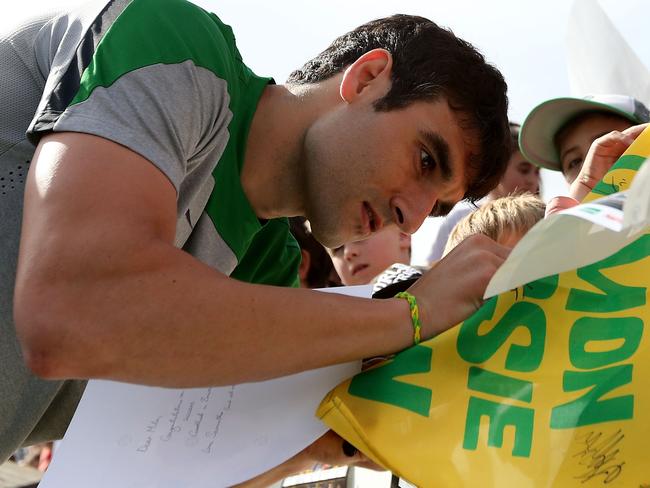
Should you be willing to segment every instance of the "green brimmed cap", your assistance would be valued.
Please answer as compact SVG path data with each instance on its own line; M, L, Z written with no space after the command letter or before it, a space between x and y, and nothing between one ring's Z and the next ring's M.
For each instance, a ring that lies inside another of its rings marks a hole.
M640 124L650 121L650 113L644 104L632 97L614 94L605 94L601 95L590 95L583 98L575 98L569 97L552 99L544 102L534 108L526 118L521 127L519 138L519 145L523 156L532 163L538 166L552 170L561 171L561 164L554 140L558 131L574 118L587 112L610 113L621 116L629 120L634 124Z

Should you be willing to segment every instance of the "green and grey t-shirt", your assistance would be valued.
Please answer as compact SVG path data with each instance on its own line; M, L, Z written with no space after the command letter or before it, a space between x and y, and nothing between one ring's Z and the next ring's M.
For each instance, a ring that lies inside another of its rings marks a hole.
M24 181L37 142L45 132L64 131L91 133L119 143L144 156L167 176L177 191L177 220L175 244L213 268L240 280L286 286L296 286L300 249L290 234L287 219L270 220L262 224L256 217L241 187L240 175L249 127L261 94L271 79L258 77L243 64L231 29L215 16L184 0L106 0L86 5L80 10L35 18L6 33L0 33L0 179L0 397L0 463L18 446L62 436L85 385L79 381L45 381L33 376L23 364L12 318L12 301L21 222Z

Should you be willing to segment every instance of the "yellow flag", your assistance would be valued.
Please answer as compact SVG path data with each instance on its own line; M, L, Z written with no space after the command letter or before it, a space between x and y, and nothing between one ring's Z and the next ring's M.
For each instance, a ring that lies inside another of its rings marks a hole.
M649 324L648 287L650 280L650 233L645 234L613 255L582 268L543 278L488 300L478 312L458 326L344 382L328 394L316 413L325 423L375 461L419 487L593 487L602 486L650 488L650 451L646 446L650 438L650 341L644 325ZM584 201L628 189L637 170L650 154L650 130L646 129Z

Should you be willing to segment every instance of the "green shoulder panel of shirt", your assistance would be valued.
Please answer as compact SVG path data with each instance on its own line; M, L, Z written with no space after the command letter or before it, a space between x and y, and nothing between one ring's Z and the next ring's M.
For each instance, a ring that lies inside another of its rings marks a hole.
M276 223L260 224L243 191L240 179L249 128L260 97L271 79L257 76L244 64L235 43L235 38L231 28L220 21L218 17L184 0L132 0L114 21L97 46L90 62L81 76L79 89L70 105L85 101L96 87L108 87L122 76L134 70L157 64L175 64L191 60L195 65L209 70L226 82L230 100L229 107L233 116L228 128L230 135L227 146L214 172L215 186L205 209L220 235L235 254L239 264L234 274L240 280L295 287L301 250L289 232L287 220L281 219Z
M285 286L299 287L300 283L297 272L301 259L300 246L291 233L288 218L268 220L255 236L247 252L236 268L231 274L231 277L247 282L272 285L281 283ZM286 263L279 267L273 263Z

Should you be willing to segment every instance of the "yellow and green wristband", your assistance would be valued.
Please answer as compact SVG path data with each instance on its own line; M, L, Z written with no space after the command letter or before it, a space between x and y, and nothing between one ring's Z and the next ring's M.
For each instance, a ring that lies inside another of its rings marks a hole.
M415 346L421 342L421 324L419 316L419 310L417 302L415 296L405 290L396 294L394 298L401 298L406 300L409 305L412 324L414 331L414 336L413 341Z

